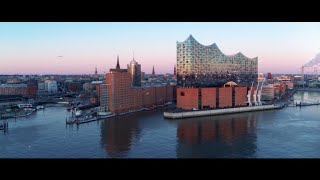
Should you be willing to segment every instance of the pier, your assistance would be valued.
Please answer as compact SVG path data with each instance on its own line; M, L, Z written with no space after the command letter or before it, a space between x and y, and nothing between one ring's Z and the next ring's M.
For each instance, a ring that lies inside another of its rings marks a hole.
M301 107L305 106L320 105L320 102L318 101L303 101L298 103L297 101L295 105Z
M164 116L165 118L174 119L178 119L194 117L208 116L219 115L230 114L248 112L258 111L267 110L280 109L284 107L284 104L280 104L276 105L268 105L256 106L246 107L232 108L224 109L204 110L191 111L179 112L164 112Z
M1 124L0 122L0 130L2 130L7 131L8 129L8 122L5 120L3 120Z

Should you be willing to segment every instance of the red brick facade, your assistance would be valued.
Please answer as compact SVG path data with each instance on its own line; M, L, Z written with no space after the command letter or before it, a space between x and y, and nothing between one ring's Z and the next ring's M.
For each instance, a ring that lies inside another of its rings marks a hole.
M201 108L206 109L204 108L208 108L208 107L212 109L216 108L216 88L201 88L201 96L202 94L201 101L202 103Z
M96 89L97 96L100 97L100 84L96 84L95 86L96 86L95 90Z
M223 87L219 88L219 108L223 108L232 107L232 87Z
M110 88L108 92L109 100L109 111L116 113L127 112L131 110L136 110L144 108L151 107L155 105L161 105L167 102L173 101L173 86L148 87L131 87L131 75L124 71L113 71L106 74L106 80L107 84L110 84Z
M81 84L79 83L73 82L69 82L71 83L67 83L67 91L70 92L79 92L81 89Z
M244 106L246 106L247 98L247 87L235 87L235 107Z
M27 86L27 95L30 96L35 96L37 93L38 89L37 84L32 83L28 83Z
M157 87L155 88L156 92L156 104L159 105L164 104L166 101L166 94L167 96L166 87L164 86L160 87Z
M210 88L177 88L177 108L180 109L191 110L194 108L198 108L200 103L200 109L205 109L226 108L233 107L246 106L247 98L247 87L221 87L219 88L212 87ZM218 100L218 108L217 105L217 98ZM233 88L235 89L233 93Z
M28 92L27 90L27 86L26 85L19 87L17 85L17 87L13 85L14 86L7 85L9 86L0 86L0 95L19 95L26 96Z
M180 109L192 110L194 108L198 109L198 95L199 89L197 88L177 88L177 108Z

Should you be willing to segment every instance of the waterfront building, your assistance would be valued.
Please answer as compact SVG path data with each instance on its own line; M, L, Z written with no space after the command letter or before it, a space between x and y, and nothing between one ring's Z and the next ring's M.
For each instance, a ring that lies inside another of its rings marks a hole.
M178 86L185 87L189 86L196 87L216 87L221 86L227 82L231 81L235 82L240 86L250 86L252 82L257 82L258 62L258 58L249 58L244 55L240 52L234 55L226 55L222 53L215 43L209 46L205 46L199 43L190 35L185 41L181 42L177 42L177 70Z
M100 87L100 111L104 112L108 112L109 110L108 106L109 102L108 89L108 85L106 84L101 84L99 85Z
M39 82L38 85L38 94L43 94L45 91L45 83L43 82Z
M287 87L285 83L283 82L277 82L279 83L274 83L275 92L274 90L275 97L279 98L283 95L285 94Z
M27 85L27 95L32 97L36 95L38 91L38 88L36 82L28 82Z
M141 72L141 80L142 82L145 78L145 72Z
M127 112L144 108L148 108L152 107L156 105L161 105L167 102L173 101L173 94L174 88L170 85L143 86L139 87L133 86L132 75L127 69L120 69L119 58L117 60L117 65L115 69L110 69L109 73L106 74L106 84L109 84L107 89L108 93L108 107L110 112L117 113Z
M275 88L273 84L269 84L265 86L263 86L262 93L262 100L267 101L269 101L274 100L275 96Z
M100 85L103 84L103 81L92 81L91 83L93 92L96 93L97 96L100 97Z
M27 96L28 92L27 89L27 85L25 84L0 84L0 95L18 95Z
M47 89L48 93L57 93L58 88L57 87L57 82L54 80L50 80L48 81L47 82Z
M217 87L195 88L189 88L187 87L177 88L177 108L180 109L190 110L207 109L225 108L234 107L242 107L247 105L246 100L247 102L247 87L239 87L232 85L228 87Z
M184 42L177 42L177 87L177 108L187 110L208 109L223 108L238 107L250 105L261 105L259 98L261 94L261 84L259 87L259 81L265 81L265 79L261 73L258 79L258 58L249 58L240 53L233 55L226 55L222 53L216 44L205 46L199 43L190 35Z

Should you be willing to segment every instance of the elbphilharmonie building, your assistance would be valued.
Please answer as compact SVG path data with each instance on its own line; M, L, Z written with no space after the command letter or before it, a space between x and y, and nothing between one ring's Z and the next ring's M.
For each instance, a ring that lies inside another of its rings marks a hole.
M232 55L226 55L222 53L215 43L211 45L207 46L203 45L198 42L190 35L185 41L181 42L177 42L177 74L178 86L183 87L219 87L223 86L227 82L231 81L235 82L239 86L250 86L252 83L257 81L258 71L258 58L249 58L244 55L240 52L236 54Z

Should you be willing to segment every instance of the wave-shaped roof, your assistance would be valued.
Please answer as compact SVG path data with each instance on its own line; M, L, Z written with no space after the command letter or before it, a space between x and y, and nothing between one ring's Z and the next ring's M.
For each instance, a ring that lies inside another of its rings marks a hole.
M178 42L176 43L184 43L191 42L195 42L200 45L204 47L211 47L218 50L222 55L229 57L234 57L238 56L247 58L248 59L254 59L258 57L252 58L250 58L246 56L240 52L237 53L232 55L227 55L222 52L218 47L216 44L217 43L210 44L212 45L207 45L207 46L200 43L190 34L188 38L185 41L181 42L176 41Z

